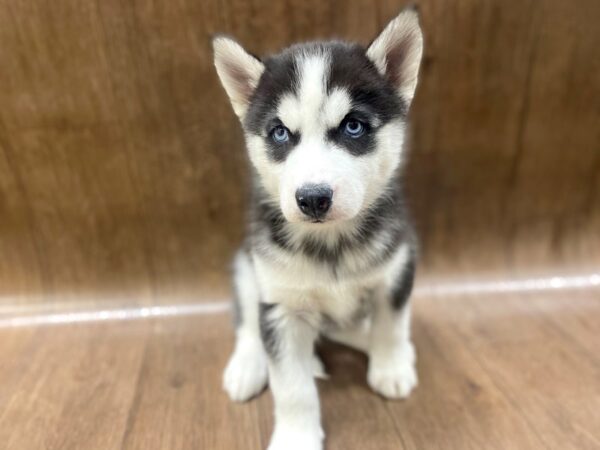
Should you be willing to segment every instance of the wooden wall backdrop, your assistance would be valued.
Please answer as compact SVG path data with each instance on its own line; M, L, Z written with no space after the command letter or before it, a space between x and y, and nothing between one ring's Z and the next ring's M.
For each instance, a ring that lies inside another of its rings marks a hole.
M213 69L209 38L215 32L228 32L260 55L299 40L334 36L368 42L403 7L403 1L122 0L0 0L0 300L5 306L37 301L75 300L91 293L104 299L195 300L223 293L227 263L241 237L246 180L246 160L239 128ZM421 0L420 7L426 39L426 53L413 115L413 144L407 182L423 245L422 274L467 277L483 272L520 274L549 269L585 270L597 263L600 249L600 3L596 0Z

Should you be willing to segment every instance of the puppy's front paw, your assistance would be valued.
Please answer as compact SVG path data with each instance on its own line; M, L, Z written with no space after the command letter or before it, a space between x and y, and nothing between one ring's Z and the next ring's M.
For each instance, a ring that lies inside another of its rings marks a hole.
M387 398L394 399L407 398L418 383L417 373L415 367L415 353L411 344L406 350L395 352L388 356L384 356L372 357L369 363L368 376L368 382L371 388L376 392Z
M261 392L267 384L267 359L263 349L257 345L256 347L248 346L241 348L236 348L236 350L230 359L223 376L223 387L233 401L243 402L251 398Z
M324 433L320 428L314 430L306 429L295 429L282 426L277 426L274 432L268 450L322 450Z

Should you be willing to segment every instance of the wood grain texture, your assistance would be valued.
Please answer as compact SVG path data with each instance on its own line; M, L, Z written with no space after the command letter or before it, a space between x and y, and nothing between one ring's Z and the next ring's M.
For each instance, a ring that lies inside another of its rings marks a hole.
M525 270L530 266L551 266L572 265L577 268L593 265L600 246L595 231L599 224L600 198L597 185L600 172L599 110L600 86L600 59L593 51L594 42L600 39L600 30L587 20L588 15L600 14L600 5L590 0L568 5L557 1L527 2L443 2L423 4L423 21L430 32L426 47L426 61L414 114L415 144L409 169L413 202L423 238L428 269L442 271L451 264L463 271L486 269Z
M572 291L558 294L495 296L483 300L477 296L450 299L424 298L414 304L414 338L418 351L419 387L407 401L387 401L372 393L366 383L366 357L342 347L324 342L319 349L331 378L319 382L328 450L456 449L600 449L599 345L600 298L595 291ZM273 423L270 392L244 404L232 404L220 388L222 370L233 344L226 314L210 316L39 328L0 329L0 404L0 448L8 450L34 449L59 450L181 450L185 449L260 450L266 448Z
M339 37L367 43L402 8L404 1L270 1L262 0L150 1L0 0L0 301L14 304L122 297L141 303L196 300L225 294L228 263L241 238L246 191L247 163L239 127L214 72L209 40L214 32L230 33L259 55L300 40ZM413 144L406 180L423 246L423 273L435 274L453 271L464 277L480 271L520 272L534 268L571 266L574 270L591 266L600 252L600 60L598 56L600 3L595 0L537 2L533 0L455 1L423 0L419 2L426 41L426 53L413 113Z

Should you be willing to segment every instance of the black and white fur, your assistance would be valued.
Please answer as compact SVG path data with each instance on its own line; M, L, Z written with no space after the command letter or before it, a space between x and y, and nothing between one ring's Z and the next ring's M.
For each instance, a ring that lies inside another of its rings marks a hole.
M253 181L248 238L235 259L236 347L224 373L224 388L233 400L244 401L261 392L269 381L275 404L275 427L269 450L322 449L323 442L318 395L314 377L324 372L314 353L315 342L321 334L366 352L369 356L368 383L375 391L388 398L406 398L417 384L414 349L410 337L410 296L415 268L416 241L404 204L398 176L403 162L407 112L414 96L422 52L422 37L416 11L406 10L393 20L368 48L344 42L320 42L296 45L266 59L256 59L230 38L218 37L213 40L217 73L242 124L253 171ZM310 199L323 199L309 207L303 202L302 189L308 189Z

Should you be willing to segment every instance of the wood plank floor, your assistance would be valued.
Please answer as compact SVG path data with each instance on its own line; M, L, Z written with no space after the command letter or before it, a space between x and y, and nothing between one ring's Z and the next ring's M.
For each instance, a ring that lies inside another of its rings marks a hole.
M328 449L344 450L427 449L600 449L600 295L596 292L573 291L543 295L467 297L444 299L420 299L415 303L414 336L419 354L420 385L411 398L403 402L385 401L371 392L365 383L366 357L342 347L325 342L320 349L331 378L319 383ZM0 329L0 448L13 450L212 449L265 449L272 425L271 398L268 392L246 404L231 404L220 388L221 374L233 342L227 314L90 324Z

